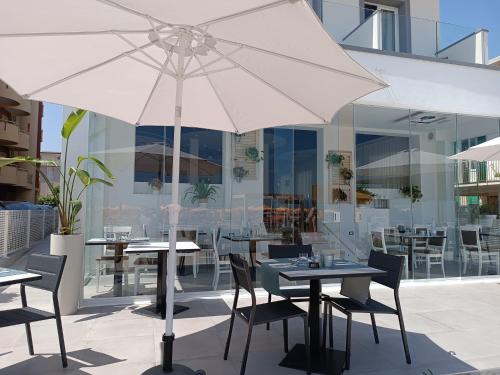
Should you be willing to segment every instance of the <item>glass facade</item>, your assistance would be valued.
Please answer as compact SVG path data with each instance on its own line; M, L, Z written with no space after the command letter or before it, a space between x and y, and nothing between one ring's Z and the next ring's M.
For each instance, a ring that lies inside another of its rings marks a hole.
M202 250L194 256L186 257L179 272L176 288L178 293L231 289L231 275L223 268L229 252L239 253L251 260L267 257L267 246L271 243L309 243L319 252L357 261L365 262L371 249L405 257L407 279L424 279L498 274L500 243L499 201L500 167L497 162L456 162L446 157L500 135L499 119L464 116L453 114L353 105L349 105L339 112L330 125L274 128L238 135L193 128L183 129L181 143L181 180L180 193L182 208L179 228L184 238L196 241ZM120 233L132 238L145 237L159 241L166 240L170 199L172 127L137 127L97 115L91 118L89 133L89 153L102 159L118 178L115 187L93 186L87 196L85 224L87 238L102 238ZM84 299L114 297L114 262L109 260L115 249L103 246L86 246ZM146 256L129 253L124 259L124 296L153 296L156 292L157 261L154 254ZM255 237L276 233L279 238L256 241L231 241L225 237L233 234L251 234ZM210 188L210 194L200 194L201 188ZM260 275L257 267L256 284L260 287Z

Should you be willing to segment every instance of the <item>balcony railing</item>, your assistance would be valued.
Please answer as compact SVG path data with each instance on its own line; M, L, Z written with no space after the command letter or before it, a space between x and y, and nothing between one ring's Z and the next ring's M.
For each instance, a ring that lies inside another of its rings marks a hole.
M0 168L0 184L13 185L17 184L17 168L14 166L6 166L2 168Z
M481 64L488 64L488 30L480 30L432 20L408 16L382 9L374 11L337 2L333 0L323 0L323 7L322 14L324 26L336 41L347 46L352 46L406 53L422 56L461 62Z
M457 175L459 184L468 184L491 183L500 183L500 161L485 161L481 162L473 161L458 161L458 171Z
M16 145L19 141L19 128L16 124L6 120L0 120L0 144L7 145Z
M21 131L19 131L19 139L17 143L17 144L11 146L13 149L26 151L29 150L30 144L30 137L29 133Z

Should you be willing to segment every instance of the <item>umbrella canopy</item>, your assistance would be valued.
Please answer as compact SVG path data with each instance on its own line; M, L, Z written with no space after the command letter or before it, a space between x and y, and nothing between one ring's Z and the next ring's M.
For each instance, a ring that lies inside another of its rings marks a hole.
M173 333L173 309L176 254L176 228L179 213L178 192L181 126L192 126L241 133L265 127L309 123L328 123L339 109L353 100L387 86L354 61L328 35L306 0L85 0L18 0L2 4L2 21L0 25L0 50L9 51L8 58L0 59L0 77L26 98L80 107L139 125L175 125L172 173L172 204L169 211L170 243L167 276L167 303L164 360L164 369L171 369Z
M465 151L456 154L449 157L450 159L463 160L489 161L500 160L500 137L498 137L488 141L472 147Z

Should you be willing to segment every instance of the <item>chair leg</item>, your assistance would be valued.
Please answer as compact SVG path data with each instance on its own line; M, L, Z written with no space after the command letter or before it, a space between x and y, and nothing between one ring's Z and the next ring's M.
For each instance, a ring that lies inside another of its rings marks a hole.
M347 317L346 341L346 348L345 365L345 369L349 371L350 365L351 345L351 340L352 320L352 314L348 314Z
M427 279L430 279L431 264L431 260L429 255L427 253L426 258L426 265L427 275Z
M250 346L252 332L253 326L253 322L250 322L248 328L248 332L246 344L240 372L240 375L244 375L245 373L247 360L248 358L248 354Z
M370 316L371 316L371 320L373 331L375 342L377 344L379 344L379 339L378 334L375 317L374 313L371 313Z
M268 303L270 303L272 298L272 297L271 293L268 293ZM266 330L268 330L269 332L270 328L270 323L266 323Z
M441 265L443 276L443 278L446 277L445 270L444 262L444 258L442 255L441 260Z
M58 333L59 343L62 361L63 367L66 368L67 366L67 358L64 339L62 324L60 315L56 315L56 324Z
M333 309L331 304L329 304L328 320L329 330L329 347L332 348L333 348Z
M304 330L305 348L306 352L307 370L307 375L311 374L311 358L310 353L309 332L309 325L307 316L305 316L303 320L304 322Z
M30 323L26 323L25 326L27 339L29 352L30 355L34 355L34 352L33 343L31 330Z
M198 269L198 263L197 254L195 253L196 254L192 257L193 259L193 276L196 280L197 277Z
M96 293L100 292L99 291L100 277L100 271L101 273L100 266L100 262L98 261L95 262L97 263L96 270L96 279L97 277L96 284Z
M235 317L235 313L233 312L232 311L230 321L230 325L227 339L226 344L224 355L224 360L227 360L228 356L229 349L230 345L231 338L234 322Z
M398 317L403 344L406 358L406 362L411 365L411 359L408 344L406 332L404 323L403 318L401 312L398 312Z
M479 262L478 269L478 276L481 276L482 272L482 255L479 255L478 253L478 264Z
M288 322L285 318L283 321L283 333L284 345L284 349L285 353L287 353L289 352L288 343Z
M140 282L139 277L140 279L140 273L138 268L136 267L134 271L134 294L135 296L138 295L139 284Z

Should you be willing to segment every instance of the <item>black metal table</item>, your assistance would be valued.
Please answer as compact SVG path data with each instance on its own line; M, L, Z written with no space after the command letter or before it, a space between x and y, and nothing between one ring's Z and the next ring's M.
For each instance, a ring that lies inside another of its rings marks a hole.
M279 272L279 275L290 281L310 281L308 317L310 332L310 349L312 372L317 373L330 375L335 374L341 374L344 368L345 352L328 348L322 348L320 341L321 337L320 324L321 315L320 311L321 295L321 280L325 279L329 279L353 277L368 277L386 275L386 271L381 270L356 263L347 261L335 261L332 267L326 268L312 269L305 265L296 265L291 259L283 259L259 260L256 262L263 267L261 272ZM296 344L280 363L280 366L306 371L306 362L305 345L301 344ZM266 267L271 268L266 271Z
M166 286L167 256L169 249L169 242L151 242L149 243L144 243L132 244L125 249L124 252L130 254L139 254L156 253L158 262L157 275L156 311L156 312L161 314L162 319L165 319L166 309ZM176 252L181 255L184 253L200 252L199 246L193 242L189 241L176 242ZM180 305L174 305L174 315L189 309L188 307Z
M0 268L0 287L16 284L33 281L41 279L42 277L41 275L20 270L5 268Z
M86 241L85 246L113 246L115 250L113 255L114 265L114 275L113 290L114 296L119 297L123 295L123 253L125 248L130 244L135 243L139 243L144 242L148 240L147 238L133 239L121 240L117 240L101 238L93 238Z

